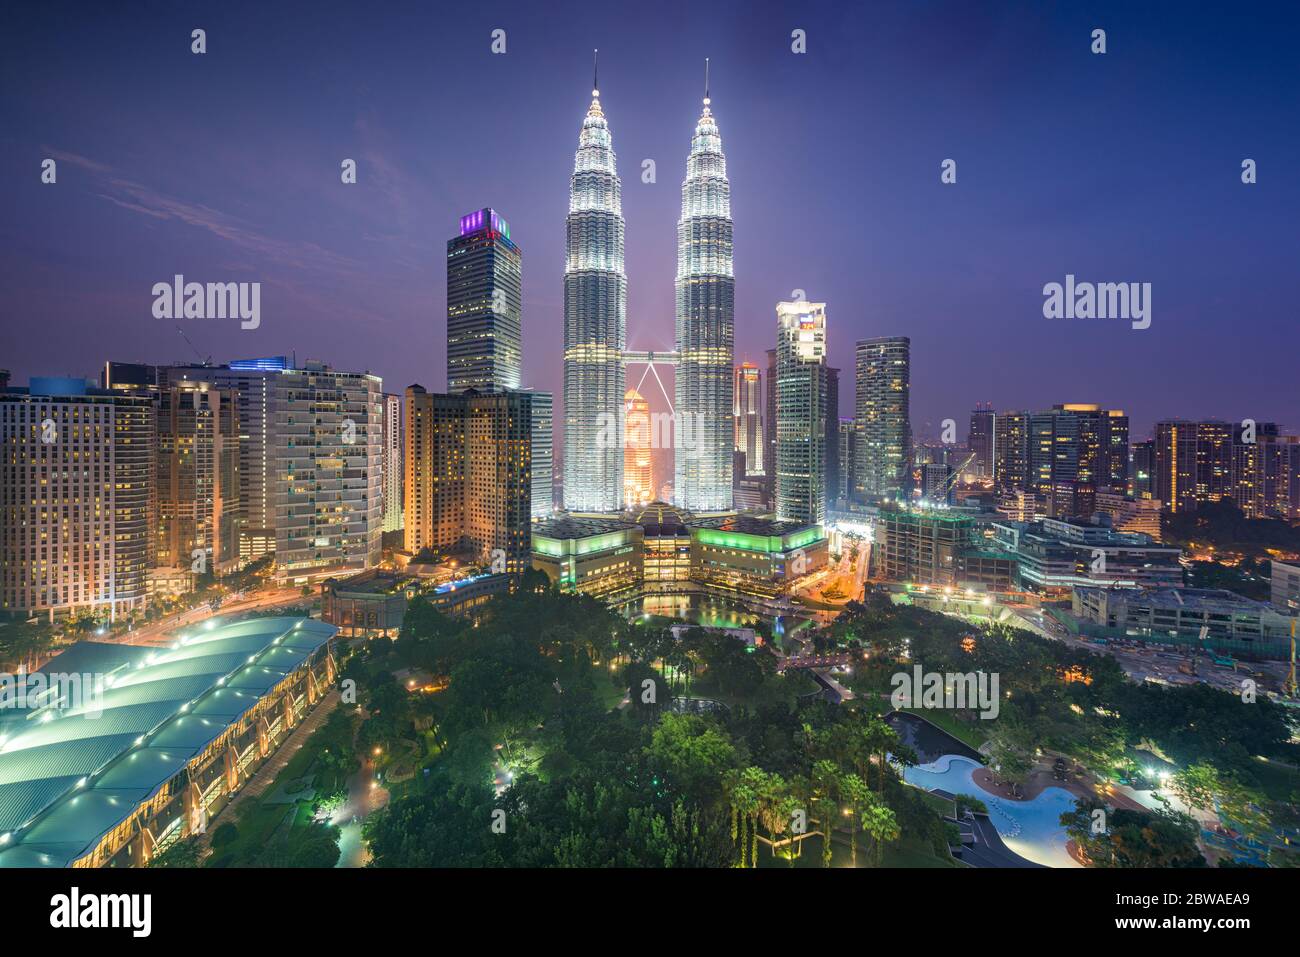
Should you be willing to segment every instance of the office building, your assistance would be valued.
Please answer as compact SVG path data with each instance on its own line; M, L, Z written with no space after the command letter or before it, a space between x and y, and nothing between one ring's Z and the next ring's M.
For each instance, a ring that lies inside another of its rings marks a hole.
M1161 421L1155 426L1153 497L1164 503L1165 508L1172 512L1195 510L1199 505L1233 496L1233 453L1235 425L1219 421Z
M826 512L826 416L827 400L825 304L799 301L777 303L777 395L776 432L777 436L775 502L778 519L813 525L823 524Z
M482 392L519 389L522 351L521 314L521 252L511 238L509 223L492 208L484 208L460 217L459 234L447 242L447 391L454 394L472 389Z
M975 478L982 481L992 481L995 476L996 416L992 407L981 405L971 412L967 442L967 446L973 455L972 472Z
M618 432L625 389L623 355L626 348L626 277L624 269L624 222L621 210L621 189L610 131L595 87L582 128L570 186L569 211L566 220L566 253L564 283L564 405L563 492L565 509L582 512L614 512L621 508L623 454Z
M531 459L532 484L531 493L531 512L534 519L546 518L553 514L555 508L554 473L553 422L553 393L533 389L525 390L532 396L530 433L532 454Z
M707 87L702 110L694 131L682 191L681 214L677 227L676 336L675 412L678 419L678 438L675 442L674 494L676 503L688 509L706 511L731 509L732 501L734 433L725 413L733 408L734 323L734 286L730 190L719 129L711 111ZM681 440L681 420L686 418L693 440L689 449Z
M1028 490L1030 482L1030 466L1029 449L1030 421L1028 412L1018 411L1008 411L996 415L994 423L994 474L995 486L1000 490Z
M765 441L764 430L761 370L754 364L746 362L736 367L733 390L734 396L733 415L734 437L734 450L744 455L742 476L763 475Z
M1053 596L1063 596L1077 586L1120 587L1177 587L1182 585L1183 571L1179 563L1180 549L1159 544L1147 535L1118 531L1105 524L1077 519L1066 520L1046 518L1035 523L1000 521L993 524L994 547L1016 556L1021 587Z
M910 421L910 340L906 337L884 337L858 341L856 348L855 413L859 428L857 477L859 498L906 500L911 492L912 440Z

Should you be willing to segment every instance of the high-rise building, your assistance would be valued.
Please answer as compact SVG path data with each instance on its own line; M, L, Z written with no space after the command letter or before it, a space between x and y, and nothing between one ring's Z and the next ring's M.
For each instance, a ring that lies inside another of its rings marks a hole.
M778 519L813 524L824 523L826 511L826 408L827 400L825 303L797 301L777 303L777 352L776 469L775 502Z
M1131 496L1137 499L1153 499L1155 463L1155 440L1145 440L1132 444L1132 458L1129 488Z
M532 396L531 411L531 513L534 520L549 518L554 512L555 495L554 491L553 406L553 393L532 389L527 391Z
M734 281L730 192L720 134L711 110L706 81L703 109L694 132L682 192L681 217L678 224L678 252L676 282L676 345L678 357L675 379L675 411L680 425L675 443L675 498L678 505L697 512L731 509L734 437L725 412L733 408L734 316ZM686 449L681 438L680 420L687 419L694 446Z
M764 470L764 450L765 440L763 427L761 371L755 364L745 362L735 368L733 416L734 432L734 450L744 455L743 475L750 476L761 474Z
M566 220L566 257L564 283L564 506L571 511L611 512L621 507L623 455L618 436L625 382L622 357L626 347L626 277L624 269L624 221L621 211L621 188L610 131L595 87L583 124L571 179L569 210Z
M825 468L825 492L828 509L836 501L841 480L842 461L839 454L839 369L827 366L825 370L826 382L825 426L826 430L824 444L826 461Z
M856 417L859 429L857 478L859 497L907 499L911 485L910 366L910 339L906 337L882 337L858 341L856 349Z
M519 388L522 350L521 321L521 253L512 240L508 223L494 209L484 208L460 217L459 234L447 242L447 392L457 393L472 389L485 392Z
M1080 508L1090 508L1091 496L1099 488L1127 489L1128 471L1128 418L1122 411L1102 409L1098 404L1058 404L1051 409L1028 415L1028 484L1039 495L1055 497L1058 511L1068 500L1077 502ZM1071 483L1081 491L1082 495L1064 494L1065 483ZM1072 512L1085 518L1092 512Z
M403 493L404 473L403 458L404 444L402 432L403 421L400 395L385 393L383 397L383 456L382 461L383 487L383 508L382 531L388 533L401 530L403 526Z
M654 500L651 449L651 418L648 402L634 389L628 389L625 396L624 466L623 470L624 492L624 504L628 507L643 505Z
M111 619L144 609L150 548L150 492L155 479L153 450L154 410L152 398L90 387L84 380L36 377L28 388L0 391L0 610L10 614L104 612Z
M406 389L406 466L408 503L404 533L405 550L415 553L427 548L447 553L468 552L495 571L517 575L529 566L531 553L532 425L534 393L523 391L480 393L474 390L454 395L428 393L418 384Z
M768 507L775 506L777 406L776 401L778 384L777 365L777 349L770 349L766 351L767 367L767 383L765 401L764 421L766 434L765 438L764 469L766 480L766 491Z
M967 444L970 452L974 454L973 474L978 479L991 481L995 479L996 416L991 406L981 405L971 412Z
M156 481L153 565L196 575L222 575L237 568L240 560L239 535L241 513L239 473L240 439L237 394L213 388L210 383L192 380L175 380L159 391L155 419Z
M836 500L842 505L846 505L851 501L856 483L856 456L857 432L854 418L839 418L838 423L838 432L837 439L840 467L839 481L834 493Z
M1026 490L1030 487L1029 442L1030 425L1028 412L1008 411L996 415L994 433L994 475L996 487L1000 490Z
M1201 504L1218 501L1233 494L1233 463L1234 425L1219 421L1161 421L1155 426L1153 496L1172 512L1194 510Z
M240 555L242 560L255 560L275 551L274 451L270 433L274 422L272 404L275 381L292 366L286 356L237 360L223 366L160 366L157 370L158 387L185 380L208 382L221 391L236 393L240 427L240 458L239 467L241 514L240 533Z
M1254 518L1277 518L1289 520L1300 516L1300 436L1279 434L1274 423L1257 423L1253 437L1238 429L1234 446L1234 500L1246 516Z
M294 582L328 574L364 570L377 565L381 557L382 521L383 399L381 378L365 373L341 372L311 360L303 368L280 371L272 381L271 459L273 463L277 580Z

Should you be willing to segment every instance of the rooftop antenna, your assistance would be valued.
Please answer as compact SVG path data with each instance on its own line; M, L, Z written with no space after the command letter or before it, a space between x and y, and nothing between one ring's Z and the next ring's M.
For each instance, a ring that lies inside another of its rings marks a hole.
M706 56L705 88L705 92L703 102L705 106L710 105L709 86L709 58Z
M593 97L599 97L598 71L598 49L593 49L593 89L592 93Z

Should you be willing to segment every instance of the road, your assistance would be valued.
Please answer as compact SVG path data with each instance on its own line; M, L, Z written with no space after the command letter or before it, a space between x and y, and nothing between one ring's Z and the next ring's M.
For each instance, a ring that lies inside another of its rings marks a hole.
M224 617L267 608L307 603L313 599L303 597L299 588L281 588L258 591L245 598L226 602L215 614L206 603L162 620L144 625L120 636L94 639L127 644L156 646L170 644L174 639L173 632L202 622L211 617Z

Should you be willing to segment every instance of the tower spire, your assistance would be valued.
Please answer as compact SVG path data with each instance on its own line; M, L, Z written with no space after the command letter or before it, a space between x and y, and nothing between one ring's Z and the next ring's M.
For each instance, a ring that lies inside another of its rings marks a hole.
M593 49L593 97L599 97L598 71L598 49Z
M706 107L710 104L709 87L709 58L706 56L705 85L704 99L703 102Z

